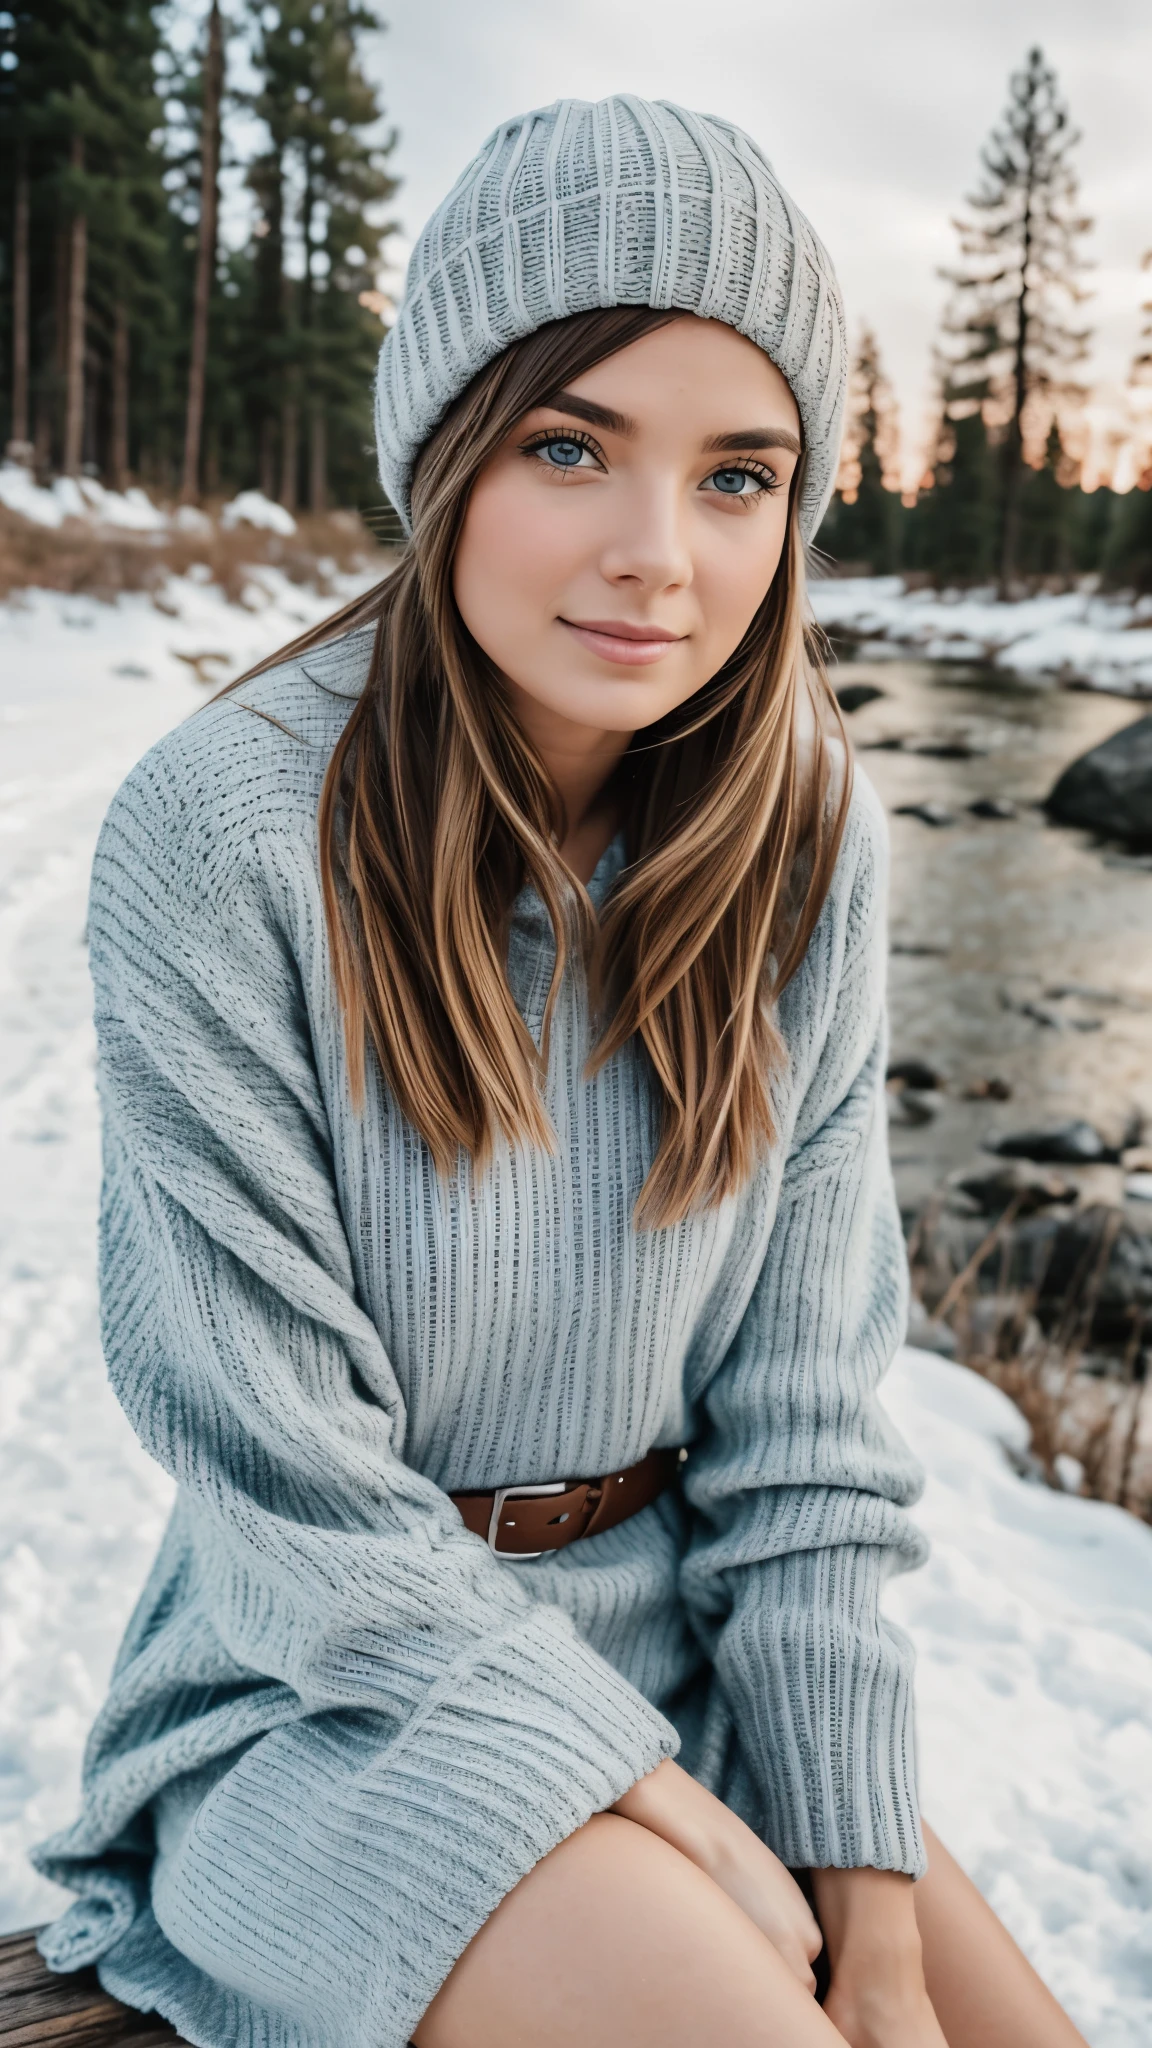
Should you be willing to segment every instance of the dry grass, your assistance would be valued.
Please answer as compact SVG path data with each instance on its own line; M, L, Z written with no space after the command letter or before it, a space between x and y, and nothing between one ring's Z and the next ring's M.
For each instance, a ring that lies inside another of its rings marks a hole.
M1102 1205L1081 1212L1082 1253L1054 1288L1051 1266L1056 1239L1047 1263L1030 1285L1013 1284L1016 1202L1010 1205L965 1258L958 1257L956 1236L946 1228L942 1198L935 1198L918 1218L909 1246L913 1291L929 1315L952 1329L959 1361L988 1378L1011 1398L1030 1426L1032 1459L1050 1485L1065 1487L1069 1458L1081 1468L1080 1493L1119 1505L1152 1521L1152 1409L1147 1386L1146 1313L1133 1307L1125 1339L1102 1345L1095 1334L1110 1266L1126 1222L1122 1211Z
M243 525L224 531L214 522L210 533L140 533L70 520L58 528L41 527L0 507L0 600L19 588L37 587L84 594L110 602L126 591L158 591L170 576L184 574L194 565L204 565L233 602L240 599L248 569L255 564L273 564L295 583L321 588L332 571L355 571L379 560L381 577L394 557L357 513L344 511L299 517L296 533L288 537Z

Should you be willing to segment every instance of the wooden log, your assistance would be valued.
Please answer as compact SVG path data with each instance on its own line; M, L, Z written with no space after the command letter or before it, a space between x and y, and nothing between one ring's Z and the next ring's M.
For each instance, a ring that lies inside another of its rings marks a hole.
M48 1971L35 1946L36 1929L0 1937L0 2048L122 2048L160 2048L160 2044L175 2044L175 2048L187 2048L170 2025L155 2013L145 2014L120 2004L102 1989L93 1968L61 1976Z

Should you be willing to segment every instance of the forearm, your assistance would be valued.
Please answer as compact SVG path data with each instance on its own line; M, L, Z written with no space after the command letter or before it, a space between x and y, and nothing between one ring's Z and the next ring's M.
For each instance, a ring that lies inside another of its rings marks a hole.
M912 1879L902 1873L865 1868L839 1869L812 1870L812 1888L832 1976L825 2011L853 2048L944 2048L944 2040L927 1994Z

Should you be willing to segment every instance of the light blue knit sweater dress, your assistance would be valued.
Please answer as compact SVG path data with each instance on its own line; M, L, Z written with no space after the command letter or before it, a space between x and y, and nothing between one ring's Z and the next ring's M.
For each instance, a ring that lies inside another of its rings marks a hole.
M652 1156L654 1113L644 1057L631 1045L589 1081L587 997L579 969L566 978L546 1080L556 1151L503 1150L483 1176L443 1182L377 1078L362 1117L351 1110L319 888L315 813L326 762L366 670L369 636L360 633L250 684L176 728L132 772L113 803L96 854L90 922L106 1150L101 1235L104 1342L113 1385L143 1443L179 1482L171 1524L129 1630L86 1756L82 1817L37 1852L38 1867L81 1894L43 1943L53 1968L98 1961L104 1986L208 2048L400 2048L458 1956L502 1896L556 1843L676 1752L791 1864L923 1868L916 1804L909 1645L878 1611L886 1575L919 1560L919 1538L903 1514L920 1476L875 1395L904 1323L905 1265L883 1128L886 832L875 796L859 776L835 879L803 965L779 1004L790 1069L777 1090L781 1141L742 1195L670 1229L637 1233L631 1213ZM535 1562L510 1566L464 1529L446 1491L599 1473L686 1443L685 1485L618 1527ZM529 1028L539 1030L553 951L542 903L526 890L515 905L508 973ZM618 842L601 859L590 892L601 903L624 857Z

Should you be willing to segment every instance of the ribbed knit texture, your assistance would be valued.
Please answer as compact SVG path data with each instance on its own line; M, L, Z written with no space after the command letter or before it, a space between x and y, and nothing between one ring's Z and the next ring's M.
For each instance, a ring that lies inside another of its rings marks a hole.
M86 1752L82 1817L36 1853L37 1866L81 1894L42 1945L58 1970L99 1960L103 1983L130 2004L160 2010L202 2048L399 2048L477 1928L511 1886L555 1844L675 1751L793 1865L856 1864L920 1871L908 1644L878 1611L885 1575L919 1559L918 1538L900 1510L918 1490L918 1470L874 1398L903 1325L904 1257L886 1156L883 1108L885 825L860 779L832 889L802 967L779 1005L790 1067L778 1090L781 1142L743 1195L673 1228L638 1234L631 1213L652 1156L654 1115L645 1057L632 1044L588 1081L589 1023L582 972L569 971L553 1034L546 1091L558 1138L553 1155L504 1148L484 1175L443 1181L376 1076L363 1118L351 1110L318 881L316 811L325 764L368 663L364 633L247 685L169 734L132 772L112 805L96 855L90 920L106 1154L102 1212L103 1332L112 1383L142 1441L178 1480L177 1506ZM604 1472L681 1442L691 1445L684 1486L617 1528L530 1564L502 1564L462 1525L446 1491ZM529 1027L538 1031L553 955L541 901L525 890L513 914L509 975ZM599 865L591 893L602 902L624 857L617 842Z
M551 321L614 304L673 308L726 323L760 346L788 379L805 426L806 462L798 510L803 538L813 539L835 482L847 378L847 351L843 310L832 261L755 141L736 125L671 104L616 94L595 103L566 99L505 121L493 132L424 227L410 258L403 300L381 350L377 383L377 443L382 484L405 524L409 524L411 475L418 451L450 405L477 372L515 340Z

